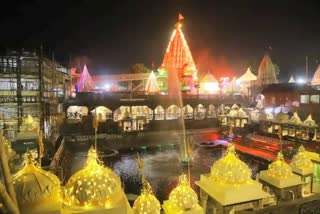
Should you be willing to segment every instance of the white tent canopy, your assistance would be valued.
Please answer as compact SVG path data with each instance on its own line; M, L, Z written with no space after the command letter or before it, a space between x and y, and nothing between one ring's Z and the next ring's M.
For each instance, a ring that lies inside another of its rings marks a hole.
M250 68L248 68L246 72L236 80L240 83L243 82L248 82L252 81L257 80L256 74L255 76L253 73L252 73Z
M292 74L288 82L289 83L295 83L296 82Z
M320 85L320 65L319 65L315 73L314 74L313 79L311 81L311 85Z
M145 90L147 93L151 93L154 94L159 92L160 90L157 80L157 78L153 71L151 71L151 74L150 74L148 79L147 82Z

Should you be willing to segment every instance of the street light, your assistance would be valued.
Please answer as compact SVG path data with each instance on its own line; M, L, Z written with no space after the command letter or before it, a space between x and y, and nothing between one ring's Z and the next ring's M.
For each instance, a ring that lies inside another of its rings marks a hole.
M197 98L199 98L199 90L200 86L199 82L195 82L194 86L197 90Z

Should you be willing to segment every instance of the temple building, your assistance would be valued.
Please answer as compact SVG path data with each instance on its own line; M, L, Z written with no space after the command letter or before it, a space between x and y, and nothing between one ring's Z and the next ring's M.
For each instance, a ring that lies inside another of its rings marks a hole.
M250 66L245 73L237 79L237 82L240 86L241 93L245 95L250 96L250 90L252 81L258 80L257 79L256 75L254 75L251 71Z
M167 91L164 91L171 95L176 95L180 91L187 93L190 92L194 92L194 78L196 78L197 70L190 50L181 28L181 23L182 17L179 17L179 22L176 24L176 28L173 33L166 51L163 60L163 62L159 69L159 85L161 90L163 90L167 87Z
M276 74L275 67L271 60L270 55L267 53L266 53L263 58L259 66L258 70L258 74L257 78L256 83L258 86L262 86L272 84L278 83L278 80Z
M311 85L314 86L319 86L320 84L320 64L315 72L313 77L311 81Z
M302 196L302 182L300 176L293 173L291 168L284 160L282 152L279 152L277 157L275 161L268 166L268 170L264 170L260 172L259 177L258 175L259 180L268 191L273 194L277 197L277 201L284 201L293 200Z
M298 152L293 158L291 164L292 169L293 173L294 173L300 176L303 184L302 189L302 197L304 197L308 196L312 193L313 185L314 170L314 166L308 154L303 146L301 145Z
M226 155L222 158L214 163L211 168L211 173L200 175L200 181L196 181L196 183L200 188L200 197L201 203L200 203L204 210L209 210L213 213L232 213L243 210L261 209L265 206L269 205L274 202L272 198L269 194L262 190L262 184L256 181L251 178L251 171L249 167L237 157L234 146L233 144L229 144Z
M202 214L204 213L204 209L198 204L198 196L190 186L189 180L185 174L184 174L179 177L179 182L177 186L170 192L169 196L169 200L164 201L163 206L162 206L165 214L174 214L178 213L185 214Z
M273 119L269 118L264 118L260 120L259 127L261 132L268 134L272 134L276 137L279 133L279 130L281 130L281 134L285 139L289 139L297 141L320 141L319 136L317 136L317 132L319 131L319 127L312 118L311 113L303 122L296 111L290 119L288 114L281 111Z
M209 70L208 73L201 79L200 84L200 89L199 87L200 93L205 94L215 94L220 92L219 83L212 73Z

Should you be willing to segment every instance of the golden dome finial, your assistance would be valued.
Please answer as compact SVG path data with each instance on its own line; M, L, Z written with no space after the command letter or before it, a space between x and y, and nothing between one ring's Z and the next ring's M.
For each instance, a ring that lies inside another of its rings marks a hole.
M28 149L27 151L24 155L24 160L25 164L33 164L35 162L34 158L32 154Z
M284 161L284 157L282 151L280 151L277 156L276 159L276 160L283 161Z
M183 175L179 176L179 185L186 185L184 186L189 185L189 181L186 175L187 174L181 174Z
M174 188L171 192L169 196L169 201L176 207L181 210L189 210L193 208L197 205L198 201L198 199L197 195L194 191L189 185L189 182L186 175L184 174L182 174L179 178L179 182L176 188Z
M152 193L152 189L150 184L145 180L143 183L143 187L141 193L141 194L135 201L133 206L133 210L135 214L159 214L160 212L160 203L157 199Z

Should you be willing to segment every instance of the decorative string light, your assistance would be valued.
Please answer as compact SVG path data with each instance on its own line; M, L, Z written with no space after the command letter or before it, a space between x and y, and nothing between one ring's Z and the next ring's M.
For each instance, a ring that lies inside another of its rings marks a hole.
M313 164L311 160L306 152L305 148L301 145L299 148L298 153L293 157L291 165L292 167L297 168L309 170L312 170L313 168Z
M145 180L143 184L143 188L142 189L141 194L135 201L133 207L134 214L160 214L160 208L161 210L160 203L157 198L153 195L152 189L149 183Z
M86 165L83 169L75 173L68 181L65 187L65 195L64 204L68 206L82 206L86 208L97 207L101 207L110 208L114 206L114 204L121 200L123 196L122 191L120 179L113 171L108 168L101 165L98 162L96 150L91 147L88 153L88 157Z
M176 188L174 188L171 192L169 196L169 200L173 206L174 206L181 210L189 210L197 206L198 200L197 194L194 191L189 185L188 177L184 174L182 174L179 178L179 183Z
M288 178L293 176L292 170L290 166L284 161L284 158L282 152L279 152L277 157L275 161L269 165L267 172L266 172L269 176L280 179Z
M239 159L236 155L235 148L233 144L229 144L226 155L222 158L214 163L212 167L211 168L211 174L210 178L216 181L229 184L238 184L249 183L251 180L251 171L247 165Z

